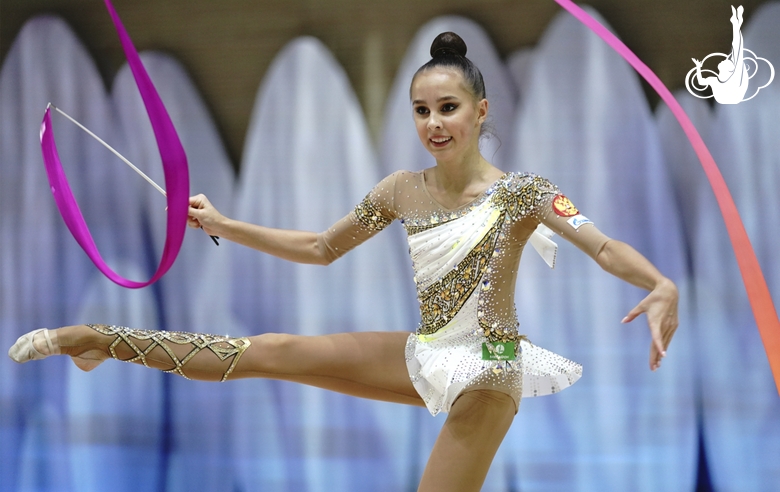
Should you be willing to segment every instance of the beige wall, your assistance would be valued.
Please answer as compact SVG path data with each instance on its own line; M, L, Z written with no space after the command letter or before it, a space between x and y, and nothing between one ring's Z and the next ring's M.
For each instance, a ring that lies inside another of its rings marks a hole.
M170 52L184 64L203 94L235 163L239 161L252 104L263 76L274 56L287 42L300 35L314 35L323 41L345 68L362 103L374 133L379 131L382 107L393 76L414 33L423 23L440 14L461 14L478 22L488 31L502 56L537 42L543 30L560 8L551 0L393 0L389 1L327 0L114 0L114 4L139 50L152 49ZM601 13L630 48L653 69L672 90L680 88L693 56L730 51L730 3L725 0L594 0L589 3ZM3 59L24 21L34 15L49 12L66 18L95 58L105 79L109 82L125 60L111 23L101 0L0 0L0 55ZM762 0L744 0L746 23ZM658 99L649 95L652 104Z

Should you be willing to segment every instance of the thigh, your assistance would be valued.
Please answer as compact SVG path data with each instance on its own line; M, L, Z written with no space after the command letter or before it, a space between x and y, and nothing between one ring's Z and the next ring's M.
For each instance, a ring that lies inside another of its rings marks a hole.
M405 347L409 332L356 332L317 336L304 336L281 334L267 334L251 337L252 344L244 355L233 373L234 377L263 377L293 381L364 397L413 404L424 404L410 381L405 361Z
M514 418L516 407L514 400L507 394L491 390L472 390L461 395L454 403L438 437L422 477L418 492L445 490L449 492L466 492L479 491L483 483L495 455Z

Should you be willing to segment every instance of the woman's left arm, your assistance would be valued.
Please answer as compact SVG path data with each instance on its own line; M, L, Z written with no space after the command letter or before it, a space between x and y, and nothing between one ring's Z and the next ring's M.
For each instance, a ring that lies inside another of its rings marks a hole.
M572 243L595 260L604 270L627 282L650 291L646 297L623 318L622 322L627 323L643 313L647 314L647 319L652 338L649 363L651 370L657 370L678 325L678 292L674 283L659 272L652 263L628 244L610 238L597 229L595 225L588 219L563 195L557 195L554 199L547 198L547 202L541 204L539 218L542 223Z
M649 363L652 371L658 369L662 358L666 355L666 350L678 326L678 292L674 283L659 272L652 263L628 244L610 238L604 243L594 259L604 270L627 282L650 291L648 295L623 318L622 323L628 323L645 312L652 337Z

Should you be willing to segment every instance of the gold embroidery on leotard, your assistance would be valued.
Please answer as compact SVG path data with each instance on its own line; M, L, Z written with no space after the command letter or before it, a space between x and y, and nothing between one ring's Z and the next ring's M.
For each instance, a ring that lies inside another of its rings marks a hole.
M360 223L369 229L380 231L389 225L393 221L381 215L378 209L367 195L361 203L356 206L354 211L357 218Z
M528 174L503 183L492 196L493 201L499 209L506 211L512 219L518 220L539 211L543 198L560 193L557 187L545 178Z
M502 214L485 236L466 256L453 270L419 294L422 323L418 331L419 334L429 335L436 332L448 323L455 316L472 293L479 284L487 267L489 260L493 254L503 216Z
M522 340L528 341L527 335L520 334L515 330L507 328L503 328L496 324L492 326L488 325L481 317L479 320L480 326L483 330L484 334L490 342L514 342L518 343Z
M408 235L410 236L436 227L443 224L435 223L437 224L413 225L408 225L404 222L404 226Z
M532 174L518 175L509 174L485 192L485 198L490 199L501 213L500 217L484 237L453 270L418 295L422 322L417 334L428 335L433 334L447 324L457 313L482 280L491 258L496 252L496 243L506 215L516 220L542 212L542 200L560 193L557 187L544 178ZM525 337L514 332L493 328L484 324L483 328L490 341L519 341ZM404 224L408 234L412 235L438 226L447 221L434 214L430 220ZM469 214L473 206L462 212L453 213L453 218Z

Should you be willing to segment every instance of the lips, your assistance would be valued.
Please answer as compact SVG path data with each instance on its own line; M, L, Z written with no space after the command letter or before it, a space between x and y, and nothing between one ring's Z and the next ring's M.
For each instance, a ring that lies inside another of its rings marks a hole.
M452 140L452 136L436 136L438 137L433 137L429 139L429 140L434 147L441 147L445 146Z

